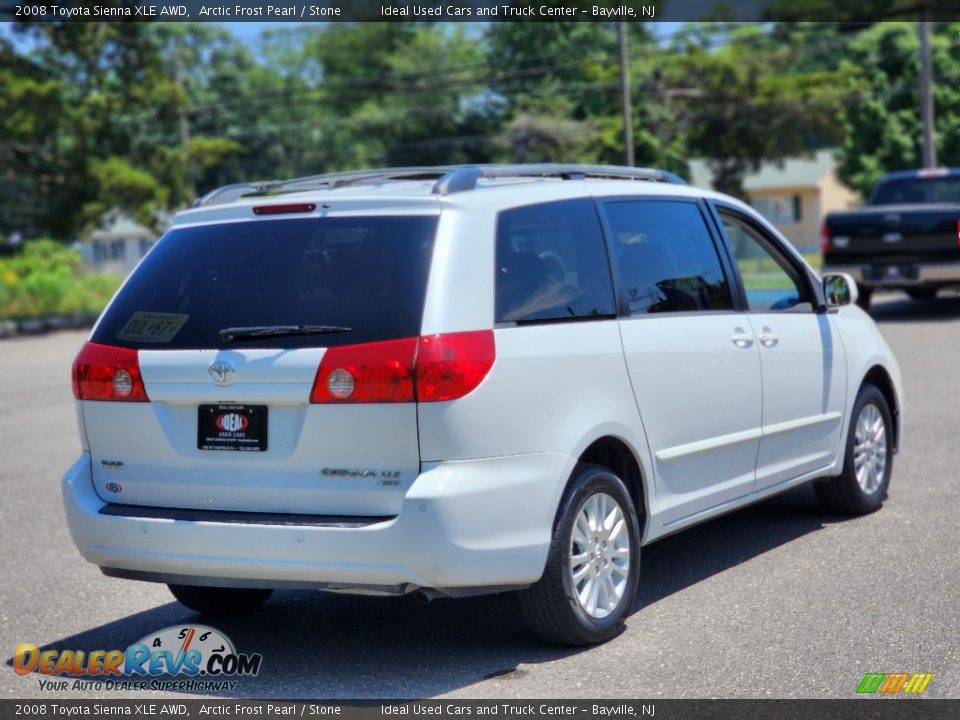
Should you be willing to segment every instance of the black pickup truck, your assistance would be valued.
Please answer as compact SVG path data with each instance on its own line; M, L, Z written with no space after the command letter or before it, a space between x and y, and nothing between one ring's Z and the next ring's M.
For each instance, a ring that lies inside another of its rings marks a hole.
M960 286L960 168L894 172L882 178L874 189L865 207L854 210L830 213L826 216L822 231L823 273L846 272L853 276L859 287L859 305L868 309L873 291L879 288L902 289L913 299L934 298L941 287Z

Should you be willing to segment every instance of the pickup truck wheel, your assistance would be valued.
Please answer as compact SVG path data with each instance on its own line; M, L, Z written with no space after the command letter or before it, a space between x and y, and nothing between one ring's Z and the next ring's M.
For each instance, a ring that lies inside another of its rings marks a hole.
M815 491L822 508L828 512L840 514L859 515L870 513L880 509L887 495L893 464L892 419L888 404L884 396L876 386L866 383L859 392L851 417L851 424L849 428L842 473L837 477L820 480L815 483Z
M873 291L873 288L861 286L858 289L858 296L856 304L866 311L870 308Z
M269 598L273 591L269 589L257 589L210 587L168 584L168 588L177 600L188 608L205 614L216 615L236 614L250 610L262 604Z
M590 645L610 639L622 630L622 621L635 599L639 575L640 547L639 523L633 503L623 482L607 468L595 465L580 465L566 490L555 520L553 535L543 576L535 585L517 594L521 609L532 631L544 641L562 645Z
M908 296L914 300L930 300L936 298L938 288L930 288L922 287L920 288L911 288L906 290Z

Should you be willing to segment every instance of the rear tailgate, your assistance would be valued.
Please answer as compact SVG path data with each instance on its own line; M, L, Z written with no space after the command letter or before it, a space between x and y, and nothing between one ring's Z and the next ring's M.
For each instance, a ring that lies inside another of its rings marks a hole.
M182 508L336 515L390 516L398 513L405 491L419 470L415 404L411 403L375 404L309 404L308 399L323 349L288 350L184 351L141 350L138 356L149 403L84 402L83 411L92 455L94 482L100 496L115 503ZM216 421L221 416L228 435L239 435L236 431L252 409L261 409L253 419L261 424L265 449L201 449L211 434L200 432L204 422L218 436ZM223 388L213 381L207 369L216 362L225 362L236 369L236 382Z
M97 491L103 499L122 504L232 511L389 517L398 513L406 490L420 470L415 402L309 402L319 365L330 348L346 349L418 336L437 216L420 216L318 217L257 220L174 229L161 239L105 313L91 340L100 345L135 350L148 402L81 401ZM224 341L219 332L226 327L292 325L331 325L337 332Z
M956 204L929 204L925 205L889 205L831 214L826 217L828 247L824 251L825 264L860 263L908 263L949 261L960 259L960 248L958 244L958 222L960 210Z

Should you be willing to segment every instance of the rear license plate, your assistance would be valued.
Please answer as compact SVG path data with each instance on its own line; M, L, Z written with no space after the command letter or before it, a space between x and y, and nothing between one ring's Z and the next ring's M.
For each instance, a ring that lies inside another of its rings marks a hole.
M879 281L887 281L912 280L916 278L916 271L913 265L909 264L892 265L878 266L873 268L872 279Z
M203 450L260 452L267 450L267 427L268 407L263 405L216 404L218 405L200 405L198 409L198 435L197 448Z

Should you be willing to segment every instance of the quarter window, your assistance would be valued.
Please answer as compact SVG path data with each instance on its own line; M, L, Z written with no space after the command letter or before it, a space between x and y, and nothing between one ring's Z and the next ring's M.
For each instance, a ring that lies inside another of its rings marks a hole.
M789 310L809 301L797 271L774 247L771 240L745 221L721 211L722 222L742 279L749 309L754 311Z
M695 203L671 201L629 201L608 203L605 207L612 234L612 242L631 314L694 311L731 310L733 306L730 289L715 246L700 210Z
M591 198L526 206L501 212L498 218L496 258L496 321L501 322L531 322L609 316L616 314L610 269L595 206Z

